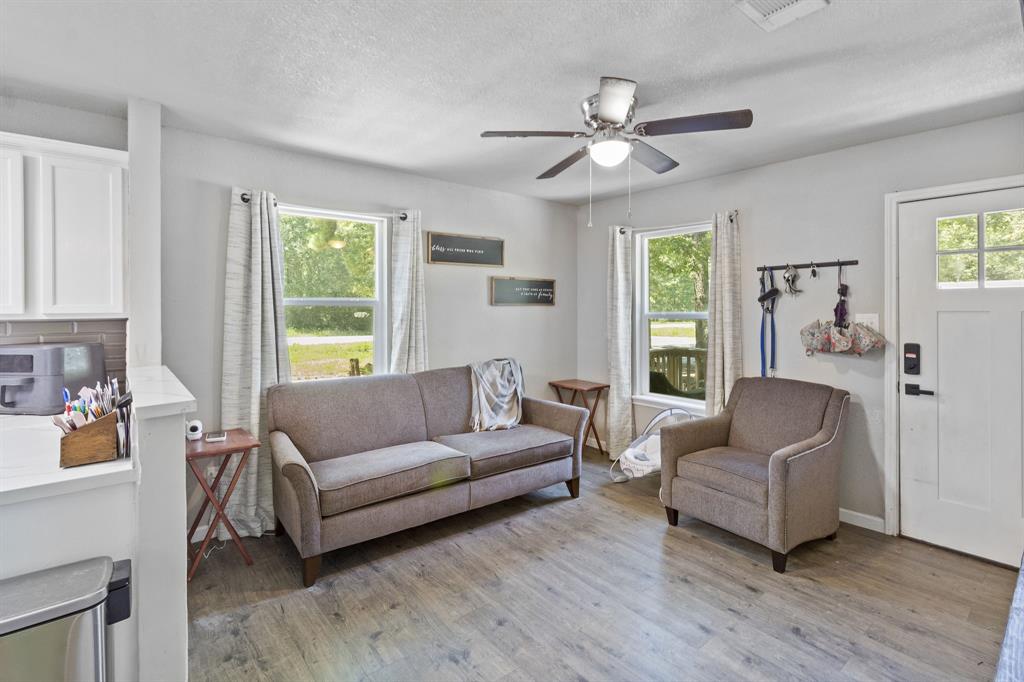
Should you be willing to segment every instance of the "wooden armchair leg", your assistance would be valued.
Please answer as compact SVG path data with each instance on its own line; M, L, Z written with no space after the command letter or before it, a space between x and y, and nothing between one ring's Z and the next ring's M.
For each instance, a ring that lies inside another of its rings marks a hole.
M314 585L319 575L321 566L321 554L303 559L303 583L305 587L310 587Z
M665 507L667 518L668 524L672 526L678 526L678 518L679 514L678 510L669 507Z
M580 494L580 477L575 477L575 478L565 481L565 483L572 498L579 498Z
M774 571L778 573L785 573L788 556L788 554L771 551Z
M833 532L832 534L828 535L825 539L830 541L834 541L835 540L837 536L837 532Z
M284 534L285 530L283 525L279 518L275 517L275 528L274 532L275 536L280 536Z

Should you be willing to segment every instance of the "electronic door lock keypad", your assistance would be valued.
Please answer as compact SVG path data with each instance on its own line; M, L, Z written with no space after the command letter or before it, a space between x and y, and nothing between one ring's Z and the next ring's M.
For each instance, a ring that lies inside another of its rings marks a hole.
M905 374L916 375L920 375L920 345L916 343L905 343L903 352L904 366L903 370Z

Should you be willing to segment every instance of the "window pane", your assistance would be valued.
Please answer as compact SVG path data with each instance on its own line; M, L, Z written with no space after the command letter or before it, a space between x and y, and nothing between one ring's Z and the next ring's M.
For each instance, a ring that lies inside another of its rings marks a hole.
M280 227L284 251L285 286L284 297L289 298L375 298L375 224L295 215L280 214Z
M951 217L941 218L936 221L937 237L937 250L942 251L970 249L976 249L978 245L978 215L964 215Z
M985 252L985 278L987 287L1015 287L1024 286L1024 250Z
M373 309L368 307L308 306L286 306L285 313L292 380L316 379L373 374Z
M938 259L938 288L967 288L976 287L978 282L978 263L979 259L977 254L953 254L943 255L939 254Z
M985 213L985 247L992 247L1024 245L1024 209L1013 210Z
M694 233L652 238L648 239L648 310L662 312L695 312L706 311L708 306L708 282L710 265L711 231L702 231Z
M685 321L658 319L651 319L648 324L649 342L649 380L651 393L704 400L705 394L707 339L707 322L703 320L689 320Z

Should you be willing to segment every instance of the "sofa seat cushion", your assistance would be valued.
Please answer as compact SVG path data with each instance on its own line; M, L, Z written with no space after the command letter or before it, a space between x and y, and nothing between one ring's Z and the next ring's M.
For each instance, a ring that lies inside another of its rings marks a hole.
M770 456L729 446L711 448L686 455L677 461L677 476L695 483L767 507L768 470Z
M437 442L468 455L470 459L470 478L475 480L496 474L523 468L573 455L573 438L563 433L535 425L520 425L513 429L465 433L436 437Z
M445 485L468 477L471 468L467 455L435 442L423 441L382 448L308 463L318 488L322 516L327 517L371 504Z

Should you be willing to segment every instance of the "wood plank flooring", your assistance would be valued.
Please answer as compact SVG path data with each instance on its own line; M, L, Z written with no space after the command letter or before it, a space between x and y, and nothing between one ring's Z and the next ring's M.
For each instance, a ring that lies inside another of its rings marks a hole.
M592 452L586 455L581 499L572 501L563 485L325 555L320 582L303 590L299 557L286 536L244 540L256 563L248 568L230 545L204 561L189 588L189 664L191 680L702 680L754 680L777 679L854 680L992 679L1016 576L1016 572L926 545L843 525L836 541L808 543L791 554L786 575L773 573L767 549L682 515L678 528L667 527L655 478L612 485L605 461Z

